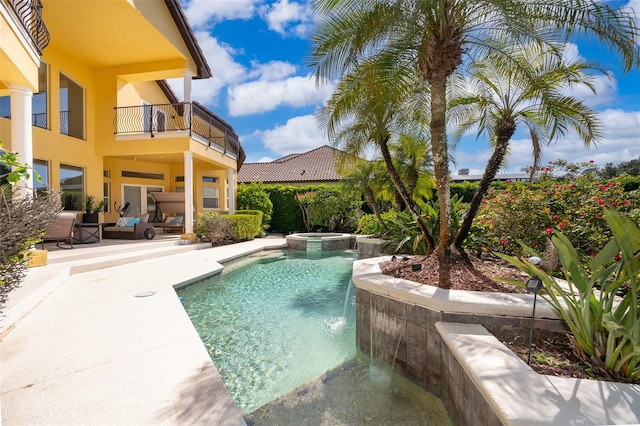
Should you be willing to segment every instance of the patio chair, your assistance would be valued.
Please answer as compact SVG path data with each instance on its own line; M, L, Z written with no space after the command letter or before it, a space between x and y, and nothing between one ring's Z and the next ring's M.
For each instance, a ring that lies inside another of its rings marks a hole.
M48 225L45 230L45 233L42 237L42 249L44 249L44 243L56 241L56 246L62 248L73 248L73 239L75 223L77 217L75 212L60 212L54 222ZM60 246L60 241L67 242L71 247L64 247Z

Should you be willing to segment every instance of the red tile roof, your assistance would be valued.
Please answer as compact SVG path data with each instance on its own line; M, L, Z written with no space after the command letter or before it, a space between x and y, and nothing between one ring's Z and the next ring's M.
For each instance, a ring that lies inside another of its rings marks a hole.
M336 160L341 151L326 145L301 154L291 154L271 162L244 163L238 174L238 183L258 182L269 183L293 183L336 182L342 179L335 169Z

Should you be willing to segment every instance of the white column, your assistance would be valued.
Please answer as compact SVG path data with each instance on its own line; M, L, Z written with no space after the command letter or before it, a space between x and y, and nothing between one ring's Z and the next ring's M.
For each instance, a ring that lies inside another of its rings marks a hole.
M185 234L193 234L194 204L193 200L194 195L193 166L193 152L184 152L184 167L185 213L184 219L185 223Z
M191 102L191 90L192 76L190 72L191 71L185 71L183 74L183 94L184 102L189 103L187 102Z
M185 108L185 113L184 120L185 118L185 123L188 127L189 131L191 131L191 123L192 111L191 100L192 78L191 74L188 70L183 72L183 102L189 104Z
M32 127L31 123L32 117L32 100L33 92L28 88L10 83L9 87L11 110L11 150L18 153L18 158L20 162L26 164L31 167L33 166L33 150ZM19 181L16 187L16 192L22 198L32 197L33 191L33 170L30 170L30 179Z
M228 169L227 173L228 195L229 199L229 203L228 208L229 214L233 214L235 211L236 200L235 179L235 171L232 169Z

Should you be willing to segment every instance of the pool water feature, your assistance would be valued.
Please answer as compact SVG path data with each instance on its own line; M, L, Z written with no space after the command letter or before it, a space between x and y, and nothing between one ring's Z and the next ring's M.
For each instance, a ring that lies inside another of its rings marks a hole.
M355 254L351 252L322 251L311 253L287 250L264 257L254 257L250 263L245 259L241 268L225 267L225 272L201 284L178 292L185 308L234 400L245 412L249 412L307 382L355 356L355 291L345 303Z

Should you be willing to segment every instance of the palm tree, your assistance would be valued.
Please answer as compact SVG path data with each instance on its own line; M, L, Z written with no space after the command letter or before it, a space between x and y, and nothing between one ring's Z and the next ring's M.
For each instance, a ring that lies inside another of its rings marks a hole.
M454 123L460 122L457 136L477 126L478 134L485 133L491 137L493 151L460 229L454 241L454 246L460 251L483 199L497 172L506 159L511 138L520 124L526 126L530 133L533 151L533 170L537 169L543 144L550 144L554 139L564 135L569 128L574 129L587 147L601 138L602 132L595 112L582 102L564 93L578 85L584 85L595 93L592 76L583 71L598 70L597 65L580 60L564 63L556 51L543 50L540 45L532 44L513 52L508 61L491 55L470 67L470 79L464 83L469 87L450 102L450 113Z
M357 193L362 195L386 233L388 231L388 227L382 218L379 206L379 201L389 201L393 197L387 189L386 180L386 171L383 164L379 161L361 161L347 171L341 171L343 188L347 191Z
M431 199L435 188L433 178L431 174L432 166L429 145L415 135L401 134L390 146L394 163L402 179L406 184L407 190L412 197L414 201Z
M640 64L640 47L635 43L639 34L633 11L613 8L596 0L548 0L544 2L513 0L492 0L481 2L462 0L316 0L314 10L319 16L319 25L312 37L313 48L310 58L310 64L319 83L341 78L356 65L365 61L381 67L391 63L406 64L405 68L415 70L430 89L430 125L431 145L440 214L438 255L440 270L439 286L449 288L451 253L449 245L451 231L451 206L449 178L447 133L447 83L450 76L459 69L464 70L488 54L500 54L502 47L493 40L509 40L514 46L535 43L553 47L577 36L596 38L621 57L625 72ZM503 54L508 57L509 49Z
M399 76L412 77L411 73L391 65L384 69L373 67L366 62L356 67L339 82L334 93L325 106L317 112L316 117L320 126L326 129L329 139L343 150L353 155L361 156L366 148L372 145L380 151L391 180L406 207L417 222L431 252L435 246L435 241L420 217L415 203L400 175L393 160L389 144L392 140L394 134L408 133L419 134L423 123L418 118L419 114L414 108L411 115L404 112L410 103L398 97L396 93L406 93L415 87L415 78L403 78Z

